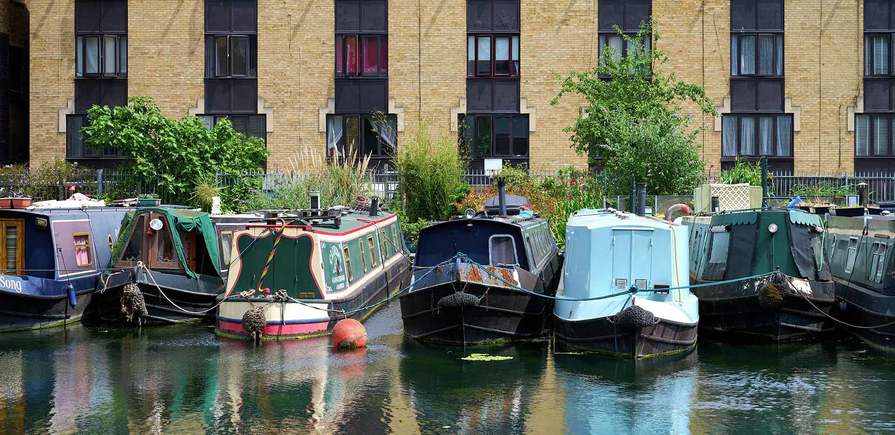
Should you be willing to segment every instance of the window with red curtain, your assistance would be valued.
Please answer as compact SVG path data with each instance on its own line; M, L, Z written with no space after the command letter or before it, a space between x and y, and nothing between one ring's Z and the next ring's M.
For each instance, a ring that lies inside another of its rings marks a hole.
M341 77L350 76L383 76L387 74L387 61L388 57L387 42L387 37L383 35L341 35L337 37L336 58L336 75Z

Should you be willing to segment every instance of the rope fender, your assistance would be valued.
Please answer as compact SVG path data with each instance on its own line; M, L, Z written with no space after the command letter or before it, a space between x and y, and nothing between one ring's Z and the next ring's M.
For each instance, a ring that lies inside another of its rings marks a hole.
M258 342L263 336L264 328L266 324L266 319L263 306L253 306L244 313L242 317L242 327L252 338L254 342Z
M129 283L123 287L120 299L121 309L122 314L124 314L129 323L134 321L135 317L138 324L141 323L141 319L146 316L148 316L148 311L146 307L144 296L136 283Z
M659 321L653 313L637 305L631 305L610 318L610 321L615 324L619 328L623 330L635 330L655 325Z
M438 299L437 305L440 307L450 308L469 307L479 305L481 299L471 294L463 292L456 292Z

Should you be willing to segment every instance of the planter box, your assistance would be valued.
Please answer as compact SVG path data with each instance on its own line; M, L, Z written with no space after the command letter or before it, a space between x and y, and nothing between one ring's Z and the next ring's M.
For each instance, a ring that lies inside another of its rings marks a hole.
M11 208L15 208L19 209L26 208L32 205L32 198L28 197L20 197L16 198L11 198Z
M14 198L0 198L0 209L5 209L12 208L12 199Z
M157 198L137 198L137 206L142 207L159 207L161 203L161 200Z

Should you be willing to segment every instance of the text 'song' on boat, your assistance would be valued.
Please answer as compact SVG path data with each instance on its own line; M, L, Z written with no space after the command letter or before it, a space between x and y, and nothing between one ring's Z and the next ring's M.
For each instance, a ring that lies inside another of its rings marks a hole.
M122 230L114 249L108 273L102 277L97 294L89 311L89 322L137 324L167 324L214 319L214 307L224 289L224 281L229 259L221 255L221 243L229 244L231 234L253 220L251 216L213 217L201 211L170 207L152 207L138 209L126 215L121 225Z
M895 244L895 216L876 216L853 217L828 216L825 246L831 272L836 285L836 296L839 301L839 316L852 327L846 327L871 345L889 350L895 349L895 262L893 252Z
M815 338L832 331L833 325L828 316L835 303L834 285L823 251L824 223L819 216L799 210L775 209L758 209L723 212L710 216L684 217L684 222L690 226L690 265L691 281L701 286L693 289L700 302L700 330L706 335L725 340L774 341Z
M462 217L428 226L421 231L415 259L413 280L410 289L400 297L405 336L423 341L453 345L491 344L506 340L521 339L535 339L543 336L549 323L552 301L539 295L553 296L559 278L562 260L546 220L524 207L527 199L513 195L505 196L501 187L501 195L488 201L484 212L476 213L471 209Z
M649 217L607 209L595 210L585 209L572 214L567 224L565 262L554 310L554 333L559 347L575 351L595 352L636 359L689 352L696 346L699 317L698 299L689 289L688 256L688 232L686 226Z
M0 332L54 327L76 322L80 319L96 289L99 275L109 262L112 244L119 231L122 218L128 209L115 207L0 209L0 240L4 241L0 255Z
M297 217L286 215L264 224L250 226L245 230L234 233L231 254L234 260L228 274L226 298L218 309L217 333L225 337L251 339L287 339L328 334L339 319L352 318L362 321L388 302L389 298L407 285L410 277L410 260L405 249L397 215L380 211L374 199L369 210L353 210L342 207L325 210L300 210Z

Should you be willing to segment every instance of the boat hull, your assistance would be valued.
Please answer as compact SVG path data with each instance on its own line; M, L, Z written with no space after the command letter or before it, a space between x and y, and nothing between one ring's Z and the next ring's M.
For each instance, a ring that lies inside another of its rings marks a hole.
M857 328L846 328L859 338L872 346L882 350L895 351L895 296L889 296L867 289L852 282L835 278L836 284L836 294L842 308L840 316L844 321L852 325L861 326ZM869 328L878 325L886 325L879 328Z
M76 305L72 306L68 297L36 298L12 294L5 292L0 292L0 322L0 333L53 328L79 322L92 297L92 289L78 294Z
M558 346L565 350L597 353L632 359L642 359L668 355L684 354L692 351L696 347L698 332L697 323L680 323L658 318L656 323L650 326L623 328L606 317L594 319L571 321L554 317L554 333Z
M833 323L826 315L830 314L835 304L835 284L831 281L806 280L785 276L782 280L774 285L777 290L767 290L768 277L738 282L701 287L692 289L699 299L700 331L706 337L728 341L754 341L775 342L818 338L833 332Z
M537 339L543 336L547 328L547 314L552 312L552 306L547 299L506 288L487 286L465 282L449 282L415 290L400 297L405 334L412 339L450 345L474 345L511 340ZM455 293L455 289L464 288L464 293L480 300L476 305L446 306L438 302Z
M302 300L302 303L290 302L273 302L269 300L257 298L252 299L238 298L229 299L220 305L216 323L216 334L228 338L248 340L254 339L243 327L243 314L253 307L263 307L265 322L261 339L266 340L284 340L310 338L329 334L337 322L345 318L352 318L363 322L378 310L388 304L392 296L408 285L410 275L409 261L403 260L393 266L386 285L382 285L383 281L376 280L364 287L353 296L346 299L330 301L324 300ZM350 312L349 316L341 315L342 312Z
M124 270L110 275L95 295L88 314L89 322L108 324L137 325L160 325L208 321L213 321L215 313L214 308L219 296L223 291L223 281L217 277L209 277L201 275L197 278L191 278L181 274L171 274L153 270L151 278L145 271ZM148 315L128 321L122 312L121 298L124 287L132 283L137 284L143 296Z

